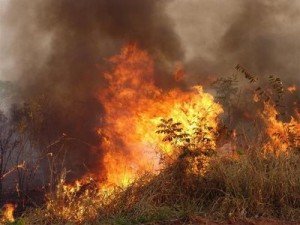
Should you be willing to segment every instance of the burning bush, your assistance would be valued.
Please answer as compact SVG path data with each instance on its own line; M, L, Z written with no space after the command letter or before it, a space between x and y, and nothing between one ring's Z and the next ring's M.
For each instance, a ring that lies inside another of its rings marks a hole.
M104 113L96 129L101 141L98 147L92 146L90 151L99 151L103 156L97 166L73 183L66 182L67 169L63 169L57 180L56 188L47 195L46 208L26 212L22 220L25 224L62 223L70 222L79 223L121 224L125 221L130 224L174 218L188 220L190 216L204 213L215 218L272 216L291 219L299 219L300 201L300 158L298 150L299 146L299 115L297 110L293 116L284 114L279 109L284 94L283 84L279 78L269 77L269 84L263 88L264 81L257 87L258 78L249 73L239 65L237 68L253 86L247 92L255 96L254 102L251 97L246 103L253 104L253 114L249 117L236 99L236 95L239 91L237 77L223 78L215 82L216 100L200 86L185 90L178 88L165 90L155 85L153 60L147 52L139 49L136 44L125 46L118 55L111 57L108 61L113 67L104 74L108 86L99 92L98 97L103 106ZM235 117L238 113L242 114L241 118L249 124L253 122L251 131L241 129L239 122L235 123ZM223 115L224 108L230 111ZM61 139L66 140L66 135Z

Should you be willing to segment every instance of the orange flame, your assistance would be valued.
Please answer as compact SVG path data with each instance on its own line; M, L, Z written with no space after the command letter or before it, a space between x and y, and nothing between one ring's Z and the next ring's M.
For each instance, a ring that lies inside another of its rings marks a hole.
M279 113L274 106L270 103L264 103L264 107L263 118L265 122L266 126L266 132L269 137L269 142L265 146L265 150L272 151L276 153L281 152L286 152L291 149L295 147L300 147L300 124L299 117L297 118L291 117L289 122L284 122L279 119Z
M293 86L290 86L286 89L291 93L292 93L296 91L297 90L296 85L291 85Z
M66 219L77 221L84 221L84 218L94 219L98 212L95 207L87 207L91 204L90 193L96 193L92 201L95 206L108 204L117 192L127 187L144 172L156 173L161 169L160 158L167 158L174 161L178 155L177 149L171 143L163 141L162 135L156 132L162 120L179 122L184 132L189 138L191 146L197 146L197 139L200 135L194 132L201 126L201 132L205 134L205 138L210 140L208 145L201 143L207 149L216 149L216 136L219 116L223 111L222 107L214 101L212 95L203 92L202 86L196 86L187 91L176 89L166 91L156 86L154 78L154 63L150 56L135 45L126 45L119 54L107 60L114 66L112 70L103 75L107 82L107 87L99 93L99 100L103 106L105 114L101 120L97 131L102 140L100 146L104 154L102 164L105 171L101 171L96 175L102 182L97 182L87 176L73 185L64 184L64 179L58 187L57 197L61 201L48 201L48 209L52 209L56 214ZM265 124L268 141L264 146L264 150L275 153L286 152L292 148L300 146L300 114L296 112L296 118L291 117L288 123L280 120L275 106L269 102L265 102L263 111L260 115ZM211 159L204 154L195 154L195 158L187 158L189 167L187 172L201 175L205 174ZM233 130L230 142L219 148L219 152L239 158L235 153L237 149L237 130ZM180 80L184 75L182 67L175 67L174 79ZM175 144L181 147L186 144L179 141ZM250 113L247 118L252 119Z
M186 133L193 135L194 129L200 122L199 118L204 118L209 124L210 129L216 130L218 123L218 115L223 112L221 106L214 102L213 98L210 94L204 93L201 86L197 86L186 92L176 89L165 91L157 87L154 80L154 62L146 52L138 49L137 45L128 45L123 48L120 54L109 59L109 62L116 66L111 72L105 74L104 76L108 83L108 87L104 91L99 94L99 99L103 105L105 110L105 116L102 121L102 125L98 132L102 139L101 149L105 150L104 163L107 175L107 182L125 187L129 185L138 175L141 171L156 171L159 167L159 160L161 154L172 156L175 152L170 144L162 141L162 136L156 133L157 128L161 118L173 118L174 121L181 123ZM214 139L212 132L209 138ZM178 69L174 70L178 73Z
M4 222L13 222L15 221L14 216L13 214L15 209L15 205L10 203L5 204L2 208L2 214L3 214L1 219L3 223Z

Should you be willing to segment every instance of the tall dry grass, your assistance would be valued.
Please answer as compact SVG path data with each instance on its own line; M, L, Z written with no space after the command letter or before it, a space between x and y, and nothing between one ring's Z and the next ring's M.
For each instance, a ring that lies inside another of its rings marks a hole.
M167 167L158 175L146 174L125 190L120 190L114 193L114 198L110 200L108 204L102 204L97 191L88 191L83 193L82 197L78 199L78 193L74 192L66 196L62 190L58 188L56 194L51 196L51 208L37 209L26 212L20 220L23 224L132 224L169 220L174 218L185 219L194 215L204 215L216 219L252 217L272 217L291 220L300 220L300 154L296 152L276 155L272 154L263 154L259 151L251 150L237 158L228 156L224 157L213 156L205 174L190 173L191 164L193 155L187 155L179 158Z
M109 215L129 214L131 218L138 217L139 215L161 209L161 207L168 207L173 213L178 212L179 216L183 214L193 213L197 214L201 213L214 218L243 217L274 217L292 220L300 219L300 155L295 153L275 155L271 154L267 155L253 151L253 152L243 155L236 159L229 157L216 157L211 161L208 171L203 175L199 175L187 173L190 166L187 159L180 159L166 169L159 175L155 177L148 183L144 186L142 179L132 186L115 199L113 207L109 211Z

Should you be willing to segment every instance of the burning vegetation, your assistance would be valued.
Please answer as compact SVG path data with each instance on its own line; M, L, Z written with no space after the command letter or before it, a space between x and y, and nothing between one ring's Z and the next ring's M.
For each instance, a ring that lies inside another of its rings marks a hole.
M264 47L252 54L252 44L266 43L263 35L262 41L251 36L245 37L251 45L243 47L237 31L245 32L245 19L250 17L258 32L265 29L259 26L257 19L269 11L278 12L278 7L272 7L264 1L252 1L245 4L245 10L223 36L223 40L216 51L224 51L230 60L239 62L231 76L206 75L211 72L198 66L209 67L213 57L199 58L199 66L183 60L184 54L178 37L171 28L172 22L165 12L167 3L149 0L110 0L68 1L34 0L26 6L16 0L10 0L4 22L8 28L19 27L12 37L14 41L26 34L20 44L4 47L7 54L16 52L13 61L20 62L20 66L10 72L20 80L13 89L15 102L0 113L0 198L2 206L0 224L38 225L43 224L195 224L203 217L217 220L273 217L286 220L300 220L300 106L298 82L290 77L295 68L289 67L289 75L283 78L270 74L270 66L280 62L276 55L266 54ZM35 24L31 27L24 26L22 17ZM237 43L246 53L241 53L234 48L233 43ZM258 76L243 66L250 65L251 70L266 74ZM24 8L18 21L12 18ZM268 56L262 66L260 55ZM257 9L259 17L252 18ZM272 23L264 17L264 24ZM276 43L274 39L267 40L272 44ZM225 59L219 64L228 64ZM256 60L255 67L250 60ZM278 73L283 71L281 64Z
M121 224L123 220L130 224L143 223L150 221L159 221L171 218L188 220L199 214L206 213L215 218L263 216L274 216L286 219L298 219L300 203L299 192L300 182L299 151L300 131L299 110L295 103L293 109L289 110L281 105L285 97L292 93L285 90L280 78L270 76L268 82L261 82L239 65L236 68L238 75L246 78L250 85L241 92L237 76L217 79L212 86L216 97L204 91L202 86L196 86L186 89L178 87L165 90L157 86L155 82L154 60L145 50L141 50L137 44L128 44L123 47L119 54L108 59L109 69L103 75L107 86L96 94L103 107L103 114L93 130L99 135L99 146L89 146L89 151L95 151L102 156L93 168L73 182L68 182L68 166L58 159L62 153L69 154L64 149L68 142L77 140L65 135L47 147L59 146L59 151L47 153L50 169L49 183L46 187L45 208L25 210L19 220L21 224L42 224L47 223L56 224L69 222L80 223ZM255 109L252 116L247 115L247 111L240 108L237 93L257 96L245 103L252 104ZM8 207L2 215L9 221L14 221L13 212L14 208ZM175 69L174 79L177 80L178 69ZM21 169L27 170L25 161ZM32 200L27 199L24 207ZM237 113L244 115L236 118ZM248 129L243 126L248 123Z
M195 86L190 90L184 92L177 88L165 91L155 86L153 62L149 55L144 51L139 50L136 45L129 45L124 47L120 54L108 60L115 66L112 72L104 75L108 83L108 88L103 91L99 94L99 98L103 105L105 113L105 118L101 121L104 127L97 130L102 139L101 149L104 149L104 165L108 183L125 187L136 179L136 175L145 172L159 170L159 160L161 157L176 158L177 153L174 145L183 147L188 144L198 150L203 148L215 150L216 146L215 141L215 135L218 123L218 115L222 113L222 109L220 105L214 102L212 95L203 92L202 86ZM157 131L158 127L162 128ZM158 133L165 135L164 137Z

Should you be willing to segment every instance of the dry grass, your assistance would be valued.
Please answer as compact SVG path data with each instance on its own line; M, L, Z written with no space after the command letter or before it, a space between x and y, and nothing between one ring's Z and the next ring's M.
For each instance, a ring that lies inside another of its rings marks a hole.
M131 218L141 215L162 207L168 207L173 213L177 211L179 216L190 214L197 214L202 213L214 218L243 217L273 217L292 220L296 219L300 219L300 158L299 154L284 154L277 156L271 155L262 155L256 152L250 154L244 155L237 160L230 158L215 158L208 171L204 176L186 173L187 170L190 165L185 163L184 159L179 160L145 185L136 184L121 194L116 200L113 209L117 210L110 213L115 216L119 213L130 213Z
M200 189L207 195L201 198L206 202L202 203L211 215L224 218L229 216L246 217L259 216L275 217L287 219L300 219L300 158L299 154L282 154L278 156L274 156L273 154L263 155L254 152L254 153L243 156L238 160L227 160L221 159L217 160L205 178L202 180Z
M238 160L228 157L213 157L207 172L203 175L189 173L190 161L189 156L179 159L156 176L148 174L144 175L127 189L114 194L114 199L107 204L101 203L98 192L93 189L83 193L82 198L78 197L78 191L66 197L62 190L58 189L57 193L51 199L51 208L37 209L26 212L20 220L21 224L138 224L175 219L185 220L196 215L203 215L216 219L256 217L272 217L291 220L300 220L300 153L283 154L276 156L272 154L266 155L254 151L240 156Z

